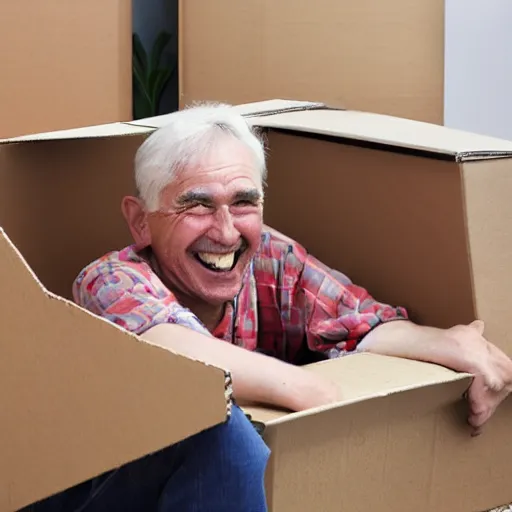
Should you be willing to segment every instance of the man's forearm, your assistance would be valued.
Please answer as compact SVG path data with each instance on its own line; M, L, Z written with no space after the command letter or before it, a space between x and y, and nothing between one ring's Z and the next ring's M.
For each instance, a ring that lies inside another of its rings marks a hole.
M464 357L464 353L457 338L449 335L448 330L436 328L421 326L405 320L398 320L383 324L377 327L364 337L359 346L360 350L378 354L398 357L438 364L455 370L469 372L473 371L472 361Z
M264 403L295 410L301 410L334 400L330 385L310 372L267 356L238 347L224 341L195 332L185 327L173 324L164 324L153 327L140 337L157 345L183 355L229 370L233 378L233 390L235 398L241 401Z

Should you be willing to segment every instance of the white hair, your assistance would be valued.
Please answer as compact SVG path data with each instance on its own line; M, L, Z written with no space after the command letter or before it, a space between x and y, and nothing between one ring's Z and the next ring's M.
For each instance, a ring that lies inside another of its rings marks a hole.
M263 143L246 121L231 105L219 103L206 103L192 106L170 114L168 124L154 131L139 148L135 157L135 180L139 196L149 211L156 211L160 206L160 196L163 189L170 184L179 172L188 166L198 164L203 156L226 134L235 138L244 144L253 152L257 169L261 175L261 183L262 189L266 176L265 152Z

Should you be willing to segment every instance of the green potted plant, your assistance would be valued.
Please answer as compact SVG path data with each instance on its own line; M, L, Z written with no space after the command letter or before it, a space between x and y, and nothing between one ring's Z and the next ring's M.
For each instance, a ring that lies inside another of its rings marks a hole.
M172 37L170 33L162 31L157 36L148 55L138 34L133 33L133 115L135 119L139 119L158 115L159 106L164 89L174 74L176 67L176 63L172 68L161 63L164 52Z

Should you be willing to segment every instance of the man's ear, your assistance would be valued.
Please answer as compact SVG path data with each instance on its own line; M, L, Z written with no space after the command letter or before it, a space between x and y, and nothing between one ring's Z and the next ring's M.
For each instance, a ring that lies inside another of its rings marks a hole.
M136 249L140 250L151 245L151 234L147 218L147 214L141 200L132 196L127 196L122 199L121 206L122 213L127 223L135 243Z

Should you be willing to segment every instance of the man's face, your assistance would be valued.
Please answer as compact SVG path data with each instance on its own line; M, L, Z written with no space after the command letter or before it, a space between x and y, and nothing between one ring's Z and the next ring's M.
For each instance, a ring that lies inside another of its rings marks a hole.
M262 198L260 173L256 167L254 155L238 140L227 137L202 159L201 165L182 170L173 182L162 191L160 212L150 213L147 218L151 239L151 246L169 286L179 296L187 296L188 302L201 301L215 306L233 299L241 287L243 275L259 245L262 227Z

